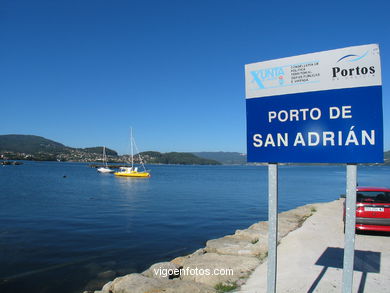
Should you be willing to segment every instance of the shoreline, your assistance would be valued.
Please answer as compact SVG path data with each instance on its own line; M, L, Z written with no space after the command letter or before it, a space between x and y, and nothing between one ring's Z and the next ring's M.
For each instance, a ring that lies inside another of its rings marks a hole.
M19 159L5 160L0 158L0 162L7 162L9 161L18 163L15 165L20 165L26 162L47 162L70 163L82 163L88 165L88 167L95 168L99 167L103 165L103 163L99 161L68 160L55 160L57 159L49 160L25 159ZM260 166L264 167L268 166L268 163L224 163L218 162L221 164L198 164L176 163L178 164L170 163L145 163L149 166ZM345 164L341 163L279 163L279 166L345 166ZM364 163L358 164L358 166L371 167L386 167L390 166L390 159L385 159L383 163ZM115 168L116 167L128 165L130 164L124 161L118 162L112 161L108 163Z
M119 277L105 284L101 290L89 291L83 293L138 293L151 292L155 293L162 292L179 293L194 292L205 293L231 292L245 284L251 273L267 259L268 247L268 221L260 221L242 230L236 230L234 234L206 241L206 246L188 255L178 257L166 262L155 263L142 273L134 273ZM304 205L291 210L279 213L279 233L278 237L279 241L293 231L301 227L303 223L317 211L317 206L325 203ZM221 272L228 273L230 274L221 274Z

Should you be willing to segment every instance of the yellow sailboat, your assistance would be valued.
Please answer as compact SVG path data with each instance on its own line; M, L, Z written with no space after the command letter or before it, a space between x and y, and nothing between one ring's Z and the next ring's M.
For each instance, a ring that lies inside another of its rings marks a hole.
M114 175L124 177L146 178L151 176L149 172L146 169L141 156L138 150L133 137L133 132L131 127L131 167L120 167L119 171L114 173ZM134 164L134 147L135 147L138 153L139 159L141 165L142 171L139 171L139 167L135 167Z
M145 170L146 171L138 171L138 168L136 167L120 167L119 171L114 173L116 176L129 177L137 177L141 178L150 177L150 173Z

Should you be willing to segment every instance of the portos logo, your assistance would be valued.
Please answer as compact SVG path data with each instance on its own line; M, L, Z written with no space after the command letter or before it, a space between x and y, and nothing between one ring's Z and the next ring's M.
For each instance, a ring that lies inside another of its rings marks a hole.
M350 66L347 68L342 68L337 66L332 68L332 76L333 78L344 77L363 76L369 74L374 74L375 72L375 67L373 66L366 67L364 66ZM368 52L367 50L363 55L356 55L352 54L346 55L340 58L337 62L337 63L341 62L342 64L346 64L355 62L360 60L367 56Z

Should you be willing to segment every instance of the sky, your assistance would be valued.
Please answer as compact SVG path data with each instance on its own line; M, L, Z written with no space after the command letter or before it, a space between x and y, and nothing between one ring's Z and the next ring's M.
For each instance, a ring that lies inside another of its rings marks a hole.
M88 147L104 145L121 153L128 153L130 142L129 133L132 126L139 151L153 150L162 152L221 151L246 152L246 125L244 64L352 46L377 43L381 51L385 150L390 150L390 91L390 38L389 1L318 1L191 0L164 1L98 0L0 0L0 134L33 134L57 141L71 147Z

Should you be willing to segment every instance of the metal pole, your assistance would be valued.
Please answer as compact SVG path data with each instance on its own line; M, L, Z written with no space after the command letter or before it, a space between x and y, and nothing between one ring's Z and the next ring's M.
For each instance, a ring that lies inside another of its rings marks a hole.
M343 283L343 293L351 293L353 284L354 260L355 240L356 206L356 198L357 176L357 164L347 164L347 179L346 198L345 233L344 256Z
M269 195L268 215L269 213L268 220L269 227L268 230L268 260L267 283L267 293L276 293L277 262L277 258L278 224L278 163L268 163L268 189Z

